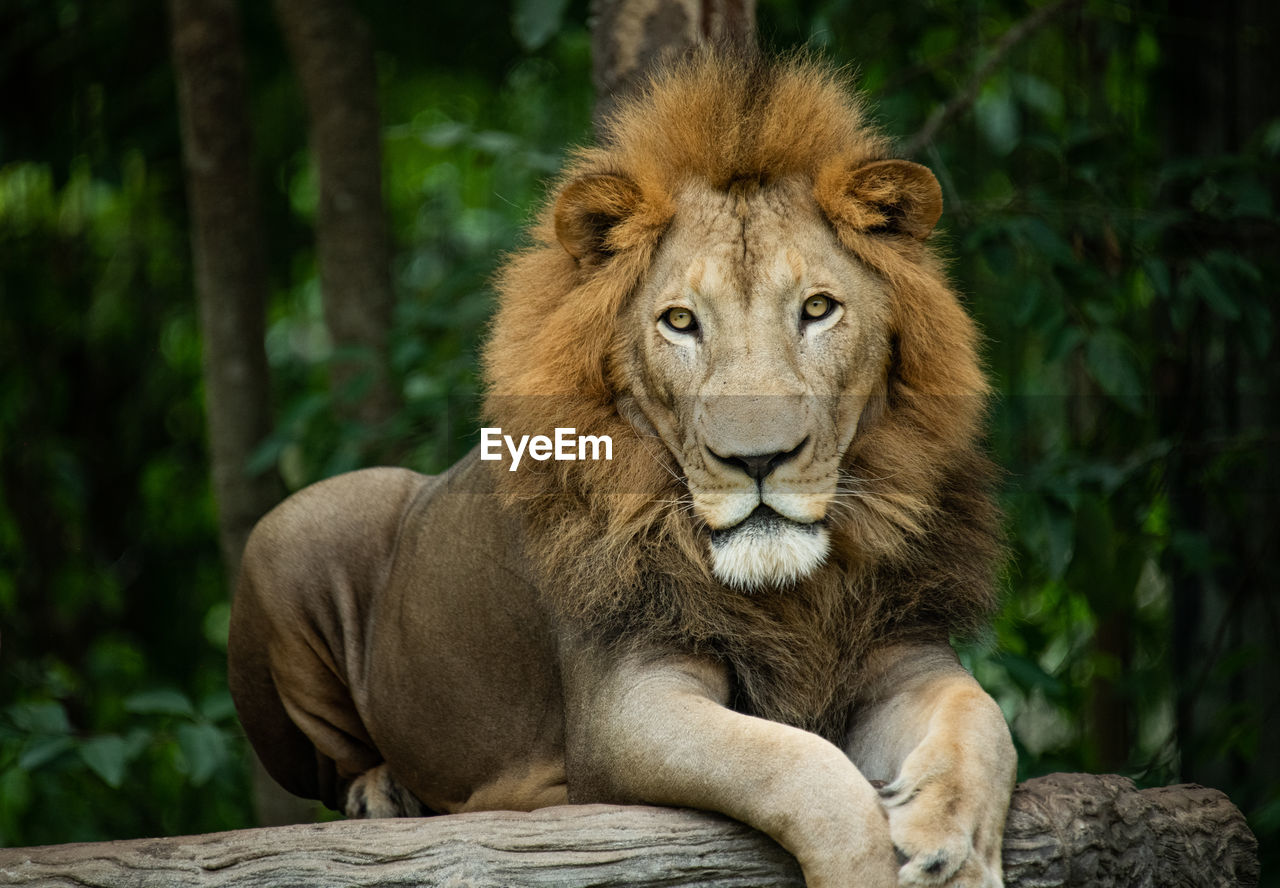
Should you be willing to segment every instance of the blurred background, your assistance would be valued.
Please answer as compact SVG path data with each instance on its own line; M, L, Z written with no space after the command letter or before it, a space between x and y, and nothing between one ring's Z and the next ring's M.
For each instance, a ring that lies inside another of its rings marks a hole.
M957 287L986 333L986 360L998 392L989 422L1011 542L1003 611L989 636L962 642L963 658L1000 703L1015 732L1022 778L1064 769L1123 773L1146 785L1193 781L1223 789L1245 812L1263 847L1263 884L1275 885L1280 831L1280 532L1280 361L1276 357L1280 154L1279 6L1261 0L1114 2L760 0L755 12L761 43L779 50L806 43L854 71L880 124L940 177L947 203L940 236ZM236 539L209 442L209 330L228 315L198 287L191 246L216 235L184 175L180 100L194 140L202 112L189 93L210 82L180 39L187 0L3 0L0 4L0 531L0 845L19 845L203 832L255 824L250 757L225 688L225 640ZM493 306L490 277L535 210L568 149L590 140L594 94L587 0L415 4L349 0L345 50L369 70L368 120L381 133L382 273L384 326L364 338L343 330L321 289L326 200L318 183L317 121L327 96L305 2L221 4L236 12L251 208L266 365L250 381L263 409L230 473L257 488L240 524L290 490L338 472L382 461L439 471L475 441L476 348Z

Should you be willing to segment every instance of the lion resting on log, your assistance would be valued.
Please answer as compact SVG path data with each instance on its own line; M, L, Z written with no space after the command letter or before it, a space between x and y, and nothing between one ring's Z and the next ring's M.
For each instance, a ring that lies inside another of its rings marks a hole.
M572 802L648 803L718 810L766 832L797 857L809 886L1000 885L1001 836L1015 772L1014 748L999 709L960 665L947 640L989 617L1000 545L989 463L976 446L986 389L975 353L975 333L926 241L941 213L941 189L928 169L895 158L839 78L811 60L741 61L704 54L668 70L611 120L609 143L575 155L524 250L508 262L499 280L500 305L484 355L487 422L515 441L565 428L612 443L611 459L484 461L474 452L439 477L383 468L336 477L299 492L262 520L248 543L231 623L230 682L243 725L270 773L289 790L363 817L538 807Z

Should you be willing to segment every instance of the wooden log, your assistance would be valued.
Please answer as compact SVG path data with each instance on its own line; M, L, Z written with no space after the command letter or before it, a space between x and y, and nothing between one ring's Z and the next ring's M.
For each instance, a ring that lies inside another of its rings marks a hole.
M704 812L647 807L594 805L551 808L529 813L492 812L419 819L352 821L243 830L199 836L92 843L0 850L0 885L85 886L116 888L151 886L254 888L261 886L435 886L439 888L527 886L649 888L678 885L735 888L763 886L802 888L796 861L765 836L727 818ZM1068 886L1255 886L1258 881L1257 843L1239 811L1219 792L1190 784L1138 791L1128 779L1106 775L1058 774L1022 783L1015 793L1005 837L1005 879L1010 888L1064 888Z
M1006 885L1022 888L1057 888L1061 886L1159 886L1163 888L1192 888L1196 886L1257 886L1259 879L1258 844L1243 815L1222 792L1193 784L1138 790L1130 779L1114 775L1054 774L1021 783L1015 792L1004 835L1003 858Z

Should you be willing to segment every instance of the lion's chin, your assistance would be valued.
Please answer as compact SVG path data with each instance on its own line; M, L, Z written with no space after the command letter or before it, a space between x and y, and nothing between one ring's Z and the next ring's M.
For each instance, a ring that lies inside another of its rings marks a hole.
M760 506L745 520L731 528L713 532L711 542L712 570L717 579L729 586L748 591L791 585L809 575L823 563L829 548L828 530L820 524L800 524L784 517L765 506Z

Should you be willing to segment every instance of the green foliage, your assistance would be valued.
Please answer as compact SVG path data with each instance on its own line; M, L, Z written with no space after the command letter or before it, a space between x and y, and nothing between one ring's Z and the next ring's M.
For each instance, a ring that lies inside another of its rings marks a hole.
M29 844L93 839L116 835L157 835L171 832L225 828L227 822L241 822L245 815L242 786L248 775L227 691L215 690L197 706L184 695L172 689L134 694L125 698L121 712L100 722L103 727L89 734L76 731L63 701L45 700L10 704L0 715L0 845ZM135 804L121 805L124 795L135 795Z
M0 444L0 616L4 632L0 710L0 844L26 844L221 828L245 820L249 807L243 798L244 754L225 687L221 648L207 639L201 621L225 604L208 489L199 388L199 344L185 285L185 242L170 218L171 198L138 153L127 153L114 181L98 177L81 161L60 186L47 164L13 163L0 168ZM220 798L203 804L200 788L213 780ZM184 689L143 690L158 682L179 683Z
M953 274L988 338L987 360L999 394L991 419L991 444L1007 473L1003 496L1012 547L1005 606L991 637L967 644L962 654L1012 723L1023 777L1060 769L1122 771L1152 784L1194 778L1221 786L1248 813L1265 849L1275 841L1280 772L1249 764L1268 757L1260 738L1276 735L1277 661L1260 630L1251 640L1239 628L1241 607L1265 622L1276 572L1227 563L1266 554L1265 528L1273 527L1276 476L1273 470L1277 385L1274 356L1276 254L1266 247L1278 234L1275 119L1247 137L1245 150L1171 149L1180 117L1209 132L1216 114L1171 83L1191 61L1165 13L1119 4L1089 3L1016 47L981 86L970 113L957 119L921 156L943 183ZM782 44L806 38L855 63L889 131L908 136L935 106L951 101L997 40L1030 11L1020 3L924 4L895 7L835 0L813 3L763 2L761 30ZM1199 25L1176 19L1189 34Z
M922 156L944 186L954 274L988 338L987 361L1000 393L991 422L992 445L1008 474L1003 493L1012 549L1005 603L992 638L967 648L965 656L1011 720L1024 777L1055 770L1118 770L1153 784L1195 778L1217 783L1249 813L1266 848L1280 785L1276 770L1252 771L1276 692L1274 654L1243 639L1233 653L1206 649L1204 667L1175 669L1182 644L1225 635L1244 596L1267 596L1240 586L1211 628L1185 625L1189 606L1210 608L1215 584L1232 582L1223 561L1230 538L1205 528L1187 498L1216 513L1238 515L1238 533L1257 539L1257 522L1274 521L1273 499L1246 491L1268 479L1266 398L1275 399L1273 356L1275 256L1257 232L1277 233L1275 149L1261 132L1242 153L1180 156L1169 151L1168 101L1159 19L1141 19L1125 6L1089 6L1070 31L1048 27L1014 51L983 86L972 110ZM920 101L948 101L986 47L1027 12L1022 4L984 4L980 30L962 3L951 28L937 21L914 43L890 40L891 29L913 27L908 18L869 16L852 57L864 60L864 82L889 84L875 94L893 129L907 133L923 119ZM840 15L863 13L833 2L826 15L832 34L858 34ZM1200 396L1211 400L1203 416L1216 430L1189 429L1183 417ZM1221 484L1194 477L1206 446L1223 453L1204 468L1221 473ZM1171 389L1168 382L1186 367L1201 390ZM1208 392L1210 384L1240 404L1236 416ZM1178 722L1197 701L1192 733L1178 734ZM1221 703L1203 701L1208 687L1216 687Z
M559 30L568 5L568 0L516 0L513 4L512 29L521 46L528 51L534 51L543 47Z
M941 235L955 280L987 336L986 360L998 393L991 417L991 446L1008 473L1001 493L1011 537L1005 605L989 638L966 642L961 654L1011 719L1024 776L1062 769L1120 770L1155 784L1206 773L1247 810L1264 847L1280 844L1280 790L1274 768L1250 772L1266 733L1267 701L1240 687L1275 693L1276 654L1255 635L1229 634L1230 588L1273 587L1270 563L1226 564L1233 541L1275 514L1258 503L1274 490L1275 367L1276 187L1280 119L1246 135L1242 151L1169 149L1182 97L1170 83L1180 63L1166 19L1129 5L1090 2L1032 35L997 63L972 104L918 157L938 173L948 206ZM21 3L24 27L0 28L0 76L42 89L33 122L0 126L0 759L0 844L196 832L249 824L246 751L223 688L227 609L204 453L199 335L192 301L164 28L152 4ZM245 6L257 142L274 282L267 343L278 422L249 469L278 469L290 488L367 463L371 454L395 452L405 464L432 471L456 459L475 438L476 349L493 305L488 279L519 238L568 148L587 139L592 98L584 3L520 0L500 14L466 3L435 10L367 3L378 46L397 311L389 357L405 410L388 429L355 428L336 419L327 371L335 356L323 323L310 229L317 201L299 100L265 4ZM884 128L905 138L959 91L1001 36L1029 11L1020 1L898 4L846 0L761 0L760 33L777 48L806 41L853 65ZM1217 634L1214 648L1186 654L1177 645ZM119 55L126 24L139 30L127 63ZM1178 734L1188 712L1197 730Z
M394 263L397 314L390 344L391 364L406 406L391 428L372 430L339 423L334 416L326 369L335 356L324 325L314 254L309 246L295 251L289 285L276 301L267 341L274 383L283 406L277 430L254 457L253 470L276 465L291 488L366 464L370 452L399 452L403 464L436 471L460 457L476 438L476 347L492 308L489 281L503 255L516 247L522 230L543 198L545 180L558 171L564 151L587 138L592 97L589 74L589 45L583 30L562 33L544 56L521 59L497 85L450 72L403 73L387 79L382 98L385 121L385 191L398 247ZM304 161L302 144L286 188L299 221L310 222L316 205L314 178Z
M251 825L247 749L226 695L227 580L219 563L204 434L199 340L177 165L144 159L130 127L114 128L108 115L64 136L80 146L67 163L11 154L0 131L0 650L0 846L197 832ZM274 249L268 341L278 424L249 469L277 468L292 488L363 464L393 443L404 463L435 471L460 456L476 433L475 349L491 310L488 281L503 253L512 250L566 149L587 137L592 96L588 41L581 23L541 34L542 52L514 59L502 74L426 64L416 55L379 56L386 137L386 192L396 246L393 271L398 306L390 361L406 407L391 428L368 430L335 419L327 369L335 357L323 323L310 230L317 201L292 76L251 10L246 17L255 82L255 128ZM101 21L91 5L69 0L61 5L86 26L72 35L51 19L30 30L54 52L109 58L116 20ZM132 85L105 72L67 88L76 101L125 94ZM170 92L151 111L172 124L160 155L176 159L178 134ZM168 79L163 21L144 18L153 25L151 64ZM399 27L403 10L387 7L375 24L385 36Z

